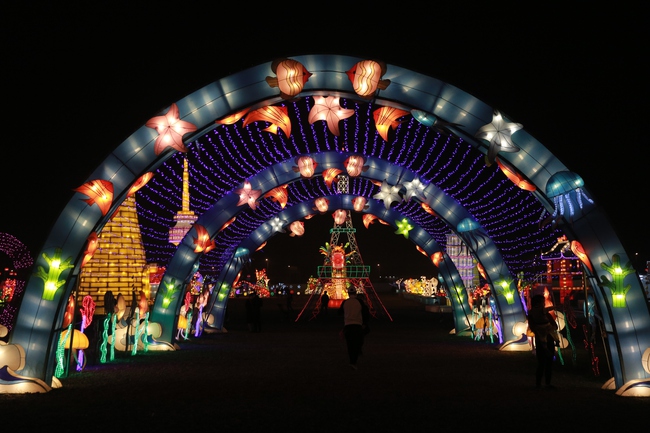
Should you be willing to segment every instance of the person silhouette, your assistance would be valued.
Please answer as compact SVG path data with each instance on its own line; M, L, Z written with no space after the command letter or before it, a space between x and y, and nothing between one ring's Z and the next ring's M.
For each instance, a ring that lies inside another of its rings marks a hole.
M320 301L320 309L321 313L325 316L327 316L329 304L329 299L330 299L327 291L324 291L321 296Z

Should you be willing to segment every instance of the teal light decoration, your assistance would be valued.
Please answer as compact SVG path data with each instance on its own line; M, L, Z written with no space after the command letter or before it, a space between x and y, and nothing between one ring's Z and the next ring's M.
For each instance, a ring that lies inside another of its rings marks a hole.
M57 378L61 378L65 372L64 362L65 358L65 348L67 340L71 334L72 328L72 323L68 327L68 331L63 339L60 338L57 346L56 353L56 362L55 375Z
M626 307L626 295L632 285L623 286L624 277L634 272L634 270L629 262L623 267L620 265L620 258L618 254L613 254L611 265L607 265L606 263L601 263L601 268L609 272L612 277L611 281L604 275L600 277L602 284L610 289L612 296L612 306L616 308L622 308Z
M500 295L504 296L508 304L513 304L515 300L515 288L512 287L512 279L503 277L497 282L497 287L498 285L497 291Z
M103 323L102 340L100 347L100 363L106 363L107 359L108 334L108 327L110 324L112 313L108 313Z

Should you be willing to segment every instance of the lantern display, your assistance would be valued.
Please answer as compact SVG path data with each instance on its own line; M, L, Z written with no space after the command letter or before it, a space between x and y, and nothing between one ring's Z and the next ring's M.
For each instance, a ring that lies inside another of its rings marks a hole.
M290 233L289 235L293 237L294 236L301 236L305 233L304 224L302 221L293 221L295 222L291 223L289 227Z
M505 163L498 158L496 158L497 165L504 174L509 179L518 187L524 190L532 192L536 190L536 186L528 181L520 174L516 170Z
M261 121L271 123L268 127L262 130L277 135L279 129L281 129L288 138L291 134L291 122L288 113L287 107L283 106L279 107L273 106L266 106L253 111L248 114L244 120L243 127L245 127L254 122Z
M278 87L280 90L280 96L284 99L290 99L299 94L302 90L304 85L312 74L299 62L294 59L278 59L273 62L271 66L272 71L276 74L276 77L266 77L266 81L269 86L273 88Z
M285 208L288 200L287 185L283 185L278 187L274 188L265 195L266 198L269 198L276 202L280 204L281 208Z
M365 210L369 208L367 204L367 200L366 198L362 196L357 196L359 197L355 197L352 201L354 211L360 212Z
M84 252L84 257L82 260L81 267L85 266L90 260L93 256L99 244L98 236L96 232L92 232L87 239L86 249Z
M196 131L197 127L191 123L186 121L180 120L179 110L176 104L172 103L167 113L163 115L151 118L145 125L156 130L159 135L156 139L154 146L154 151L157 156L168 148L171 148L181 152L188 152L183 142L183 136L188 133Z
M210 238L210 236L206 228L198 223L193 226L197 233L197 236L195 237L193 242L196 246L194 250L195 253L207 253L212 250L216 246L214 240Z
M225 117L221 119L215 121L216 124L225 125L230 125L235 123L245 116L250 110L250 107L248 107L231 115Z
M329 207L329 200L323 197L322 197L315 199L314 204L315 204L315 208L314 209L320 211L318 212L324 213L328 211Z
M90 206L97 204L100 209L101 213L105 216L110 208L113 200L113 184L109 181L100 179L96 179L88 182L73 190L86 195L90 198L83 200Z
M356 177L360 175L360 174L368 169L368 167L364 166L365 162L365 157L356 155L351 155L345 160L344 164L347 172L350 177Z
M253 190L250 181L246 180L243 187L235 191L239 196L240 198L237 206L248 204L251 209L255 210L257 206L256 201L261 194L261 190Z
M502 116L498 110L493 113L493 118L492 122L481 127L474 136L480 139L483 139L489 142L489 148L485 159L488 166L494 163L499 152L517 152L521 149L513 143L512 134L523 128L523 125L506 121Z
M145 173L136 180L129 190L127 194L127 198L131 196L140 189L144 186L153 178L154 174L153 172L149 172Z
M310 178L315 174L315 170L318 165L312 157L308 156L300 156L295 159L297 166L293 167L294 172L300 172L301 176L306 178Z
M371 60L364 60L358 62L350 69L347 72L348 77L352 84L354 91L363 98L371 99L378 89L383 90L387 88L390 83L390 80L380 78L386 73L386 66L383 62L379 62Z
M328 128L333 135L339 136L340 134L339 125L340 121L355 115L355 110L342 108L339 104L340 98L331 96L327 97L319 96L314 96L314 105L309 112L308 122L312 124L317 121L326 121Z
M331 168L324 170L322 174L325 184L329 187L327 188L331 188L333 182L337 177L338 175L342 173L342 170L335 168Z
M395 129L398 127L401 122L398 119L410 113L407 111L391 107L382 107L374 111L373 116L375 121L375 125L378 133L385 141L388 141L388 132L390 128Z
M341 225L345 223L347 216L347 211L342 209L337 209L332 215L336 224Z

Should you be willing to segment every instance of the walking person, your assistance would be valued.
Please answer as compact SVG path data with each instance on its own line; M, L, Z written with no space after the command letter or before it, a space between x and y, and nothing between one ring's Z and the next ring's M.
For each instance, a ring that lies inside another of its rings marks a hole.
M326 317L328 312L329 300L329 296L327 291L324 291L321 296L320 301L320 312Z
M357 371L357 362L361 351L361 347L363 343L363 307L361 302L354 294L350 294L350 297L342 302L337 313L343 316L344 325L343 329L343 333L346 343L350 367Z
M549 312L552 307L545 307L544 295L535 295L531 300L531 308L528 314L528 323L530 330L534 333L535 343L535 352L537 360L536 375L536 388L541 388L543 378L547 388L554 388L551 384L553 363L555 355L555 349L557 325L553 317Z

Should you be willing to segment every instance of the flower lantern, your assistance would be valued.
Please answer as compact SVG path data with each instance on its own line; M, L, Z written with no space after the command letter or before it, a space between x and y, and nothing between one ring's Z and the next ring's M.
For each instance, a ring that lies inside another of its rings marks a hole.
M345 109L339 106L339 102L340 98L332 96L325 97L321 96L314 96L314 106L310 109L308 120L310 124L312 124L317 121L325 121L331 133L336 136L340 135L339 125L340 121L350 117L356 112L352 109Z
M261 190L253 190L250 181L246 180L243 187L235 191L239 196L240 198L237 206L248 204L252 210L256 210L256 202L257 198L261 195Z
M193 242L196 246L194 250L195 253L207 253L216 247L215 240L211 239L210 235L205 227L199 224L194 224L194 228L197 232L197 236L195 237Z

